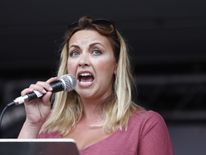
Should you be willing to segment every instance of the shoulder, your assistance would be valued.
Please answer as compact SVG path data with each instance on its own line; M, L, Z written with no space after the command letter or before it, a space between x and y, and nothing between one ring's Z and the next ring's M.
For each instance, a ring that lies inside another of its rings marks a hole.
M156 122L160 122L164 121L163 117L157 112L150 110L148 110L148 111L144 109L139 109L141 110L136 110L131 116L130 121L135 122L133 121L138 121L139 123L139 121L143 123L143 122L147 123L145 122L149 123Z
M168 129L166 124L162 116L157 112L149 110L150 111L143 110L139 110L141 111L136 111L131 117L128 125L128 129L134 135L138 135L139 149L140 153L138 154L151 154L151 150L153 150L152 154L154 155L158 154L159 155L163 155L168 154L166 155L171 155L173 154L172 145Z
M146 111L148 110L140 109L142 110L138 110L133 113L129 121L128 128L129 128L133 130L137 130L143 135L147 133L148 132L153 129L154 130L167 130L167 127L163 117L157 112L150 110Z

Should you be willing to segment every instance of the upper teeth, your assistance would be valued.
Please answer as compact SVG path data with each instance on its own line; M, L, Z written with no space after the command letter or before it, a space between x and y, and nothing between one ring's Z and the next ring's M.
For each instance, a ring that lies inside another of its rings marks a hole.
M88 73L81 73L80 76L90 76L92 74Z

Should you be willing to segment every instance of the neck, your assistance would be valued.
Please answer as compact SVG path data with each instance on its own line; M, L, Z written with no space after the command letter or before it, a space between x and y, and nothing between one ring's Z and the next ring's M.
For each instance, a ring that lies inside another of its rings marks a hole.
M81 98L81 101L84 107L84 112L83 119L89 123L94 123L103 122L104 118L103 113L103 107L110 102L109 98L111 97L107 96L109 95L105 96L101 98L96 99L92 98L94 99L89 99Z
M104 102L97 100L87 100L83 99L82 101L84 108L84 118L89 121L93 121L98 120L102 117L102 110L104 103Z

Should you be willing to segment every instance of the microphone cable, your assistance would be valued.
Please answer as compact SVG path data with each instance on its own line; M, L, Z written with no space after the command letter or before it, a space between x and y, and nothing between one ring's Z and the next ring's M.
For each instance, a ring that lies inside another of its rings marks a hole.
M2 125L4 115L7 109L12 106L16 104L15 103L14 101L12 102L11 102L5 106L1 112L0 117L0 131L1 131L3 126Z

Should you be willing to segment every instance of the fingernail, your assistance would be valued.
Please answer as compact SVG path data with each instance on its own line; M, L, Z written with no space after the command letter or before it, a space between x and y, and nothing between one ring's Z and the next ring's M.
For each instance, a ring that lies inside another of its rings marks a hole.
M51 86L49 89L49 91L52 91L53 90Z

